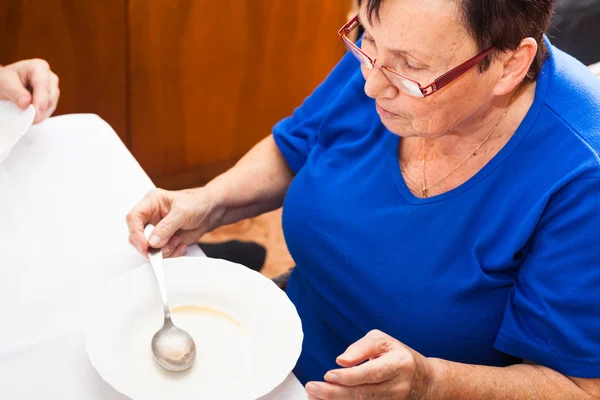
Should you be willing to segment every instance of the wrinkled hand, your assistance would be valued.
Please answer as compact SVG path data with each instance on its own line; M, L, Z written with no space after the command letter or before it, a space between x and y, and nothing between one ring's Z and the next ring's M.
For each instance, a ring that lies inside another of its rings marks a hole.
M390 336L380 331L373 330L364 337L350 346L344 353L337 358L337 363L344 368L332 370L325 375L326 382L310 382L305 386L311 400L361 399L384 399L415 400L426 398L427 382L431 374L430 367L426 358Z
M45 61L40 59L31 59L17 62L6 66L0 67L0 100L10 100L23 110L33 103L36 113L34 123L36 124L51 116L55 110L60 96L59 83L59 79L57 75L51 71L49 64Z
M200 188L177 191L168 191L160 189L153 190L147 194L141 202L136 205L126 218L130 234L129 239L130 244L146 257L149 246L156 248L162 248L164 257L176 257L184 255L188 246L198 241L202 235L216 227L216 221L220 218L215 204L207 190ZM156 225L148 241L145 239L144 228L149 223Z

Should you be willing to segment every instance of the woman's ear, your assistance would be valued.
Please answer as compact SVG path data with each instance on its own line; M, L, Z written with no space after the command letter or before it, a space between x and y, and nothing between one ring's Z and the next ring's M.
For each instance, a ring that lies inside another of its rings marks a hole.
M522 40L515 51L506 51L500 61L502 65L502 73L494 88L494 94L500 96L509 93L519 85L527 76L529 69L537 54L538 46L535 39L529 37Z

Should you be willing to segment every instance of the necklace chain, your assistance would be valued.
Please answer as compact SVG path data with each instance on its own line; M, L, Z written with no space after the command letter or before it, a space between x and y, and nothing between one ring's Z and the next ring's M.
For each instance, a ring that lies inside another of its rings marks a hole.
M510 100L506 110L496 124L480 144L462 161L454 168L440 179L428 186L426 180L426 169L425 146L425 139L422 139L422 149L421 147L422 159L423 182L422 187L421 194L423 198L427 198L429 189L433 188L442 182L457 170L475 154L487 141L492 135L504 119L508 112L509 108L512 103L518 91L513 94Z

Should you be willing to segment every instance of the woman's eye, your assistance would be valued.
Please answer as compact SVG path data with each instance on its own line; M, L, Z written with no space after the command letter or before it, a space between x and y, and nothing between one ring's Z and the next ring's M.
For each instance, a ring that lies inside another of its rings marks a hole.
M412 71L419 72L417 71L421 71L425 68L416 67L412 65L407 61L404 61L404 64L407 69Z
M375 42L372 38L364 37L363 36L362 47L361 45L362 50L371 56L374 56L377 48L375 44Z
M364 37L363 35L363 50L372 51L376 51L373 49L376 49L376 45L374 39L365 35ZM407 59L402 59L403 57L402 56L401 67L402 68L410 71L417 72L422 71L426 68L418 67L417 67L409 63Z
M363 38L363 43L367 44L370 47L375 47L375 42L372 38L364 37Z

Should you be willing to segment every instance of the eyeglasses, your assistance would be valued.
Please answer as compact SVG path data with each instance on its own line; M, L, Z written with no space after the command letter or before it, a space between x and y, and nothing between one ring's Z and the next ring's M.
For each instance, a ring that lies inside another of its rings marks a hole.
M492 46L467 61L447 72L428 85L423 87L418 82L403 75L386 66L380 66L376 65L376 60L373 60L349 39L348 36L352 31L360 25L359 15L357 14L340 29L338 33L348 49L360 62L364 66L369 69L377 68L382 70L390 80L394 83L404 92L412 96L424 98L431 95L444 87L464 74L479 63L497 47Z

